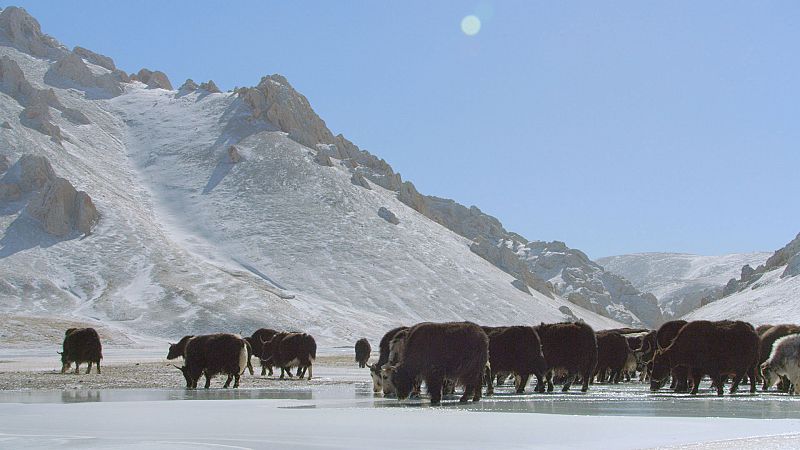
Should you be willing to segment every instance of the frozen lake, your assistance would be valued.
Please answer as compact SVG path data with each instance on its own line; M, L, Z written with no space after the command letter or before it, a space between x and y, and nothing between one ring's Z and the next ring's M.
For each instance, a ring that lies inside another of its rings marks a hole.
M0 448L60 447L119 448L322 448L577 448L649 448L691 445L697 448L783 448L800 446L800 435L794 434L800 424L800 400L776 393L740 394L718 398L708 389L699 396L651 394L645 384L594 385L589 393L513 394L510 387L501 387L495 395L476 404L459 404L455 396L439 407L431 407L426 399L403 401L373 395L366 369L318 366L315 384L297 380L278 382L267 388L246 387L255 380L246 374L239 390L125 389L0 390ZM90 381L93 375L82 375L83 380Z

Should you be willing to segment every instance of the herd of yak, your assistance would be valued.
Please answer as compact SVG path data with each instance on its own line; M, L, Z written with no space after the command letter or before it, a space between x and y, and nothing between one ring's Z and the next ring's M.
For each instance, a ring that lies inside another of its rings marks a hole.
M531 375L536 377L535 392L552 392L554 382L562 384L562 391L568 391L573 383L580 382L584 393L592 383L629 381L638 375L639 381L649 381L652 391L660 390L671 380L670 389L697 394L703 376L710 376L713 389L721 396L726 382L731 381L730 393L735 393L742 381L749 381L751 393L756 391L756 383L762 382L764 391L775 385L791 395L800 379L800 326L790 324L753 326L743 321L674 321L666 322L657 330L625 328L596 332L582 321L524 326L482 327L470 322L422 323L409 327L398 327L387 332L380 341L378 362L370 365L371 346L365 338L355 343L356 360L360 367L369 367L374 391L404 399L418 394L424 381L433 404L440 403L443 394L453 394L456 387L463 387L462 402L479 400L484 385L489 396L495 387L512 376L517 393L523 393ZM263 375L272 374L273 367L281 369L281 379L297 367L297 377L311 379L316 350L315 338L305 333L259 329L249 337L230 334L187 336L169 347L168 360L183 358L184 366L176 366L184 375L187 388L196 388L200 376L205 375L205 388L209 388L211 378L218 374L227 375L226 389L234 379L234 388L238 387L240 375L247 369L253 374L251 356L259 357ZM88 362L87 374L94 362L100 374L101 344L97 333L93 328L67 329L63 345L62 374L75 363L76 374L81 363Z

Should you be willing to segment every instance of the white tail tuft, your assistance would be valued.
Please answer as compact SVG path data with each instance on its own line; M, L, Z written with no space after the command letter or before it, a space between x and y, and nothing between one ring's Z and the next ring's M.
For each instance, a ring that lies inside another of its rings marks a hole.
M242 347L240 351L239 358L239 375L243 374L247 367L248 359L248 352L246 346L246 342L242 339Z

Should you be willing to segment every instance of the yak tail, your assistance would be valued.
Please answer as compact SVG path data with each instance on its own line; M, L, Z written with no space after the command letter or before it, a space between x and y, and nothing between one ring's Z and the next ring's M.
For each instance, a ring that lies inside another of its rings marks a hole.
M246 342L242 338L242 346L239 355L239 375L243 374L247 367L249 360Z

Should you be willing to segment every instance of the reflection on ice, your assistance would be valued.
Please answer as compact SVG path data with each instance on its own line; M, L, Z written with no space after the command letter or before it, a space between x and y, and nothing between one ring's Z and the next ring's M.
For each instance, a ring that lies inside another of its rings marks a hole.
M540 394L534 393L514 394L511 387L499 387L494 396L484 398L478 403L460 404L458 395L445 397L441 408L468 411L584 415L767 418L800 418L800 401L777 392L752 394L746 393L718 397L711 391L702 392L697 396L651 393L644 384L627 384L618 386L594 385L586 395L580 392ZM350 383L344 384L308 385L286 388L185 390L181 389L120 389L45 391L0 391L0 403L58 403L215 400L251 400L262 399L295 400L302 402L283 406L290 408L431 408L427 398L402 401L373 394L368 383Z

